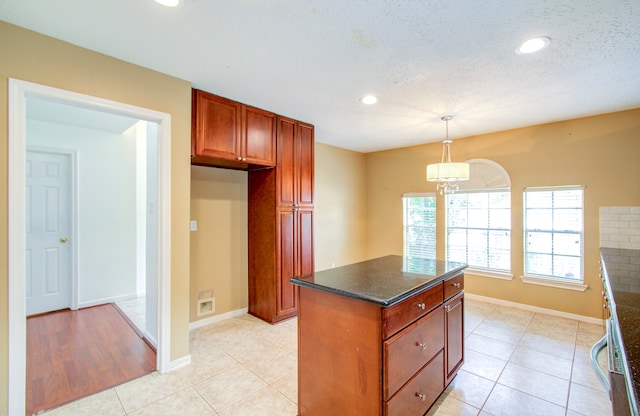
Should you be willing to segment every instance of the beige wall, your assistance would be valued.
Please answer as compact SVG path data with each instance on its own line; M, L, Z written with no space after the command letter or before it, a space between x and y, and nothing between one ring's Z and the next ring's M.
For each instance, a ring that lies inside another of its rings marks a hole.
M8 321L7 298L8 271L7 264L7 203L8 198L7 187L7 124L8 114L7 85L9 77L116 101L168 113L172 115L172 195L171 322L171 361L188 355L188 339L189 236L190 116L190 83L87 50L4 23L0 22L0 167L0 231L0 296L0 365L0 409L7 409L8 355Z
M365 175L365 155L316 142L315 149L315 199L314 230L315 270L322 270L330 268L334 263L335 267L360 261L366 260L366 219L365 190L366 186Z
M586 316L601 317L601 284L598 274L599 247L598 214L599 206L632 206L640 204L640 109L627 111L454 140L452 147L453 161L475 158L491 159L502 165L510 175L512 183L512 273L516 276L512 281L506 281L469 275L465 283L465 290L470 293ZM584 252L585 283L590 286L586 293L522 283L520 277L523 273L522 192L525 187L550 186L556 185L581 185L585 187ZM406 192L435 192L435 184L425 182L425 164L439 161L441 154L441 143L371 153L366 155L367 257L372 258L387 254L402 254L402 212L401 195ZM439 197L437 221L437 250L439 259L444 257L444 214L443 198Z
M194 166L191 170L191 218L198 221L198 230L191 233L190 273L191 277L189 314L191 322L248 307L247 264L247 183L248 173L240 171ZM364 213L365 175L365 158L363 154L315 142L315 196L314 231L315 269L319 270L360 261L365 259L365 218ZM214 314L197 317L198 292L213 289L216 299L216 310Z
M247 212L248 192L247 188L248 172L207 167L193 166L191 170L191 220L197 220L198 230L191 233L190 273L191 277L190 294L190 321L197 321L214 315L204 315L198 318L196 309L199 292L213 289L216 303L215 315L237 310L247 307L248 289L247 266L248 262L247 243Z

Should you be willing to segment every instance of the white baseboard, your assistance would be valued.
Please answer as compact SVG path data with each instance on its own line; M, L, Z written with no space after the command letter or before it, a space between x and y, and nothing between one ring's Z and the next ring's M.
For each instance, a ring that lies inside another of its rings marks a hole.
M191 330L212 324L218 322L244 315L248 312L248 307L228 312L192 322L189 325L189 330Z
M130 294L105 298L92 300L78 303L78 308L80 309L100 305L133 299L137 297L135 293Z
M504 306L517 308L533 312L537 312L560 317L564 318L571 319L593 324L601 325L603 324L603 320L596 318L579 315L555 310L538 307L494 298L477 295L465 292L465 297L467 298Z
M191 364L191 357L192 356L188 355L175 360L170 362L170 366L169 371L173 371Z

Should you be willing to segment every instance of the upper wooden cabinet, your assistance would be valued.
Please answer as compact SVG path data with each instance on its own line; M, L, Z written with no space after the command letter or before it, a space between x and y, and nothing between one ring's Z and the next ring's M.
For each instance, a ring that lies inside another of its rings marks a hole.
M314 127L309 124L283 117L278 117L277 140L278 151L277 194L277 203L279 207L313 208L314 144Z
M239 169L250 169L254 167L275 166L276 156L276 115L270 112L243 104L199 90L193 89L192 94L192 164L225 167Z

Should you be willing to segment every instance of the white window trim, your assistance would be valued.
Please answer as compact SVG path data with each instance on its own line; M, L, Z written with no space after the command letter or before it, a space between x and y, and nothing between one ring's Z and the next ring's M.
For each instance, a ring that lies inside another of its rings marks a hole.
M575 281L575 282L549 277L543 277L531 275L522 275L521 278L523 283L532 284L551 287L570 290L577 291L581 291L583 292L590 287L581 281Z
M505 280L509 280L507 281L513 280L514 276L513 274L506 272L500 272L491 270L481 269L471 267L465 268L465 274L470 274L472 275L484 277Z
M582 198L582 229L580 233L582 242L581 253L581 269L582 271L580 279L568 280L552 276L543 276L524 274L521 278L524 283L534 284L538 285L580 291L585 291L589 286L585 284L585 271L584 267L585 255L584 251L585 217L585 202L584 197L585 187L582 185L563 185L559 186L529 187L523 188L523 214L522 218L523 224L523 233L526 233L527 232L526 223L526 217L524 199L524 195L528 190L535 191L551 191L574 190L581 190L583 193ZM527 252L526 246L523 246L523 255L526 256ZM526 259L524 259L524 266L526 270ZM523 245L526 240L523 234Z

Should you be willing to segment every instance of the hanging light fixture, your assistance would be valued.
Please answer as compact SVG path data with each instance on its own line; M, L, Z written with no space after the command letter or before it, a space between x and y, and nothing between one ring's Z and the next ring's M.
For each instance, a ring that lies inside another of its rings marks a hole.
M457 163L451 162L450 147L452 141L448 136L448 122L454 117L451 115L447 115L440 118L446 123L446 137L443 141L443 147L441 163L429 164L426 169L427 181L434 182L438 182L437 189L441 195L444 193L451 193L458 189L458 182L468 180L469 178L469 164L465 163Z

